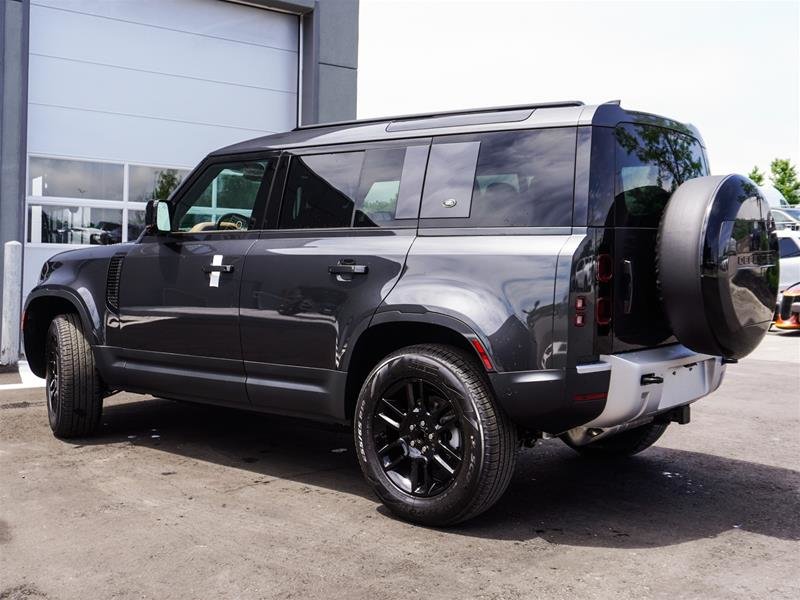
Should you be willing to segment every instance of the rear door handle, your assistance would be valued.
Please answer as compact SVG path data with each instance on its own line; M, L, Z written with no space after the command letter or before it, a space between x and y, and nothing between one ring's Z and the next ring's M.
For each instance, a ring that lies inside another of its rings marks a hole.
M626 282L627 288L624 301L624 314L631 314L632 307L634 286L632 262L631 260L623 260L623 274Z
M329 266L328 270L330 274L368 274L368 265L348 264L342 264L338 264Z

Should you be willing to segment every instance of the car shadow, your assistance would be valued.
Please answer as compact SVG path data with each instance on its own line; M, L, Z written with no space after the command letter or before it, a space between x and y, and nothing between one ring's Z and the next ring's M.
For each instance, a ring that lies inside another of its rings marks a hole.
M555 439L520 453L517 469L507 492L492 509L469 522L446 530L453 535L523 542L537 538L556 544L626 549L666 546L714 536L738 529L786 540L800 540L800 498L796 492L800 482L797 471L708 454L655 446L637 457L607 461L583 459ZM263 480L276 477L376 500L360 473L350 428L213 407L150 399L106 406L103 416L103 427L98 436L78 442L91 445L126 442L229 467L248 470ZM388 511L380 505L376 510L389 517Z

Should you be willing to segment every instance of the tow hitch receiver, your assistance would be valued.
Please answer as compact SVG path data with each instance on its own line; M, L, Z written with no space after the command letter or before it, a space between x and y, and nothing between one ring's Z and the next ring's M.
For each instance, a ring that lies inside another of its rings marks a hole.
M664 423L674 422L682 425L690 423L690 405L682 405L659 415L654 420Z

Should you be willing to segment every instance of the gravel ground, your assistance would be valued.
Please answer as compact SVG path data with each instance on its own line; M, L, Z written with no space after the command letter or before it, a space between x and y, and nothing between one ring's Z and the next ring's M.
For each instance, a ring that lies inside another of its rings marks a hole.
M800 461L800 336L772 333L752 356L731 367L720 391L694 405L691 425L671 427L657 445L636 458L608 463L586 462L555 439L523 452L508 492L491 511L457 529L439 530L412 526L392 518L373 497L360 476L349 430L124 394L108 399L100 436L63 442L50 435L42 389L0 391L0 599L171 598L489 598L800 598ZM0 384L19 381L6 373Z

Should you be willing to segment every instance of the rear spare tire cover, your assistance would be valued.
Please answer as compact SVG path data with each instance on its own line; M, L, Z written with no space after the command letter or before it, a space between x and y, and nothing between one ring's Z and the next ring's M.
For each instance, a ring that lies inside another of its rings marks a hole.
M757 346L769 328L775 307L778 284L778 243L768 205L753 182L741 175L702 177L686 181L672 194L660 223L657 253L658 278L665 311L675 336L683 345L697 352L734 359L744 357Z

